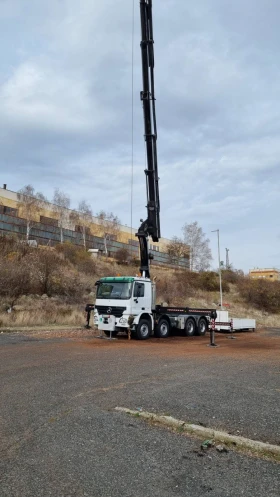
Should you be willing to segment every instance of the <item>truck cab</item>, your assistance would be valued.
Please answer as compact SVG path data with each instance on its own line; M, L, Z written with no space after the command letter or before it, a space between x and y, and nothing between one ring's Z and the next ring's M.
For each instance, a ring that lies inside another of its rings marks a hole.
M97 289L96 296L96 301L94 311L94 321L98 328L108 335L116 336L119 331L128 331L129 328L134 333L141 339L149 338L154 327L153 316L152 312L155 307L155 285L149 278L137 277L105 277L96 282Z

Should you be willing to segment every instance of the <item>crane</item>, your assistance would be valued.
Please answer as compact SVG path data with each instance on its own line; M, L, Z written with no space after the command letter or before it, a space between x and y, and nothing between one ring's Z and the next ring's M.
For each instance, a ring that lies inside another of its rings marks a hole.
M146 149L147 169L145 169L147 197L147 218L145 221L141 220L141 224L136 235L138 237L140 248L140 272L143 277L150 278L150 261L153 256L149 253L148 242L150 236L154 242L158 242L160 238L160 208L158 179L157 146L157 133L155 103L154 76L154 49L153 30L152 7L152 0L140 0L141 38L140 48L141 48L143 89L140 93L140 97L143 106L144 124L144 134Z
M210 318L217 312L210 309L197 309L185 307L167 307L156 304L156 283L150 279L150 261L153 257L149 252L149 237L156 243L160 238L160 212L158 167L157 160L157 134L155 104L154 77L154 50L152 8L152 0L140 0L142 73L143 85L140 97L143 106L144 124L144 135L146 150L147 168L145 169L147 197L147 217L145 221L141 220L141 224L136 234L138 238L140 247L140 276L132 277L127 276L109 277L102 278L96 282L97 289L95 306L87 305L86 310L88 314L88 326L91 310L94 310L94 322L100 331L110 338L115 337L120 332L124 331L140 340L145 340L153 334L159 338L167 338L172 328L176 328L185 331L186 336L191 336L195 334L204 335L209 327Z

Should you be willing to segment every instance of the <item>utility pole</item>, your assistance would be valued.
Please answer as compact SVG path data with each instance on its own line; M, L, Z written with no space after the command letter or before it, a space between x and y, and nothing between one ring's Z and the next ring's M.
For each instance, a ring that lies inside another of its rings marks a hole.
M218 257L219 269L219 273L220 291L220 305L222 311L223 302L222 299L222 282L221 269L220 252L220 248L219 233L219 229L211 231L213 232L217 232L218 244Z
M226 250L226 269L230 269L229 258L229 254L228 256L229 250L228 248L224 249Z

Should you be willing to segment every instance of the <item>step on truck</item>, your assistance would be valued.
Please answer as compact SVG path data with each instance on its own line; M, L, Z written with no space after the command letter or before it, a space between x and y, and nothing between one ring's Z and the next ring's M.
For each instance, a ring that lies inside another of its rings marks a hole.
M144 340L153 335L159 338L168 338L172 329L183 330L186 336L204 335L209 327L210 320L216 318L216 311L213 309L202 309L183 307L172 307L160 305L156 305L156 287L155 282L150 279L141 277L105 277L96 282L97 289L96 296L96 302L94 306L87 306L86 311L94 310L94 323L105 335L114 337L120 332L131 332L132 336L140 340Z

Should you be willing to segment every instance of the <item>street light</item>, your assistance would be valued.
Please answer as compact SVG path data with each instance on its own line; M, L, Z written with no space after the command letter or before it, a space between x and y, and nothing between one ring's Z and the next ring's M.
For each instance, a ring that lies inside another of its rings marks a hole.
M218 253L219 269L219 273L220 291L220 305L222 311L223 302L222 304L222 283L221 270L220 253L219 233L219 229L211 231L213 232L217 232L218 244Z

